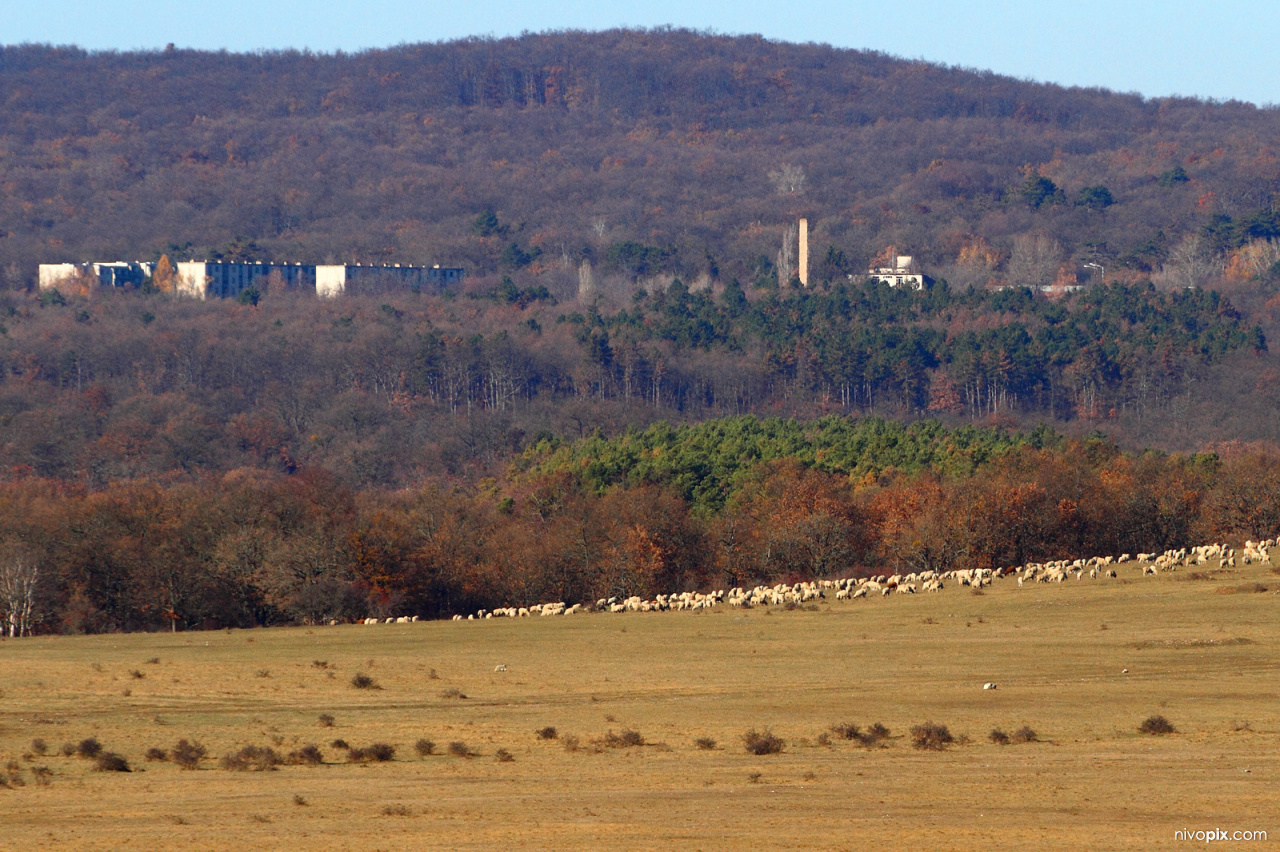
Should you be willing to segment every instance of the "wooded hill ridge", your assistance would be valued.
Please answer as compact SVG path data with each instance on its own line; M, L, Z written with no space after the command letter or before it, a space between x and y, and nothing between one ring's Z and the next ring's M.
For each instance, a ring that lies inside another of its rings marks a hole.
M355 53L98 52L30 45L0 48L0 269L9 287L30 286L38 262L197 256L281 260L443 263L474 272L538 276L550 287L575 288L582 260L624 282L659 274L745 283L774 277L784 228L801 214L811 218L816 277L830 280L865 270L875 255L894 246L954 284L1045 284L1090 262L1105 279L1146 276L1171 261L1213 260L1256 239L1280 235L1273 203L1280 186L1280 109L1046 85L868 52L669 29L550 33L414 45ZM1204 239L1175 257L1184 236Z

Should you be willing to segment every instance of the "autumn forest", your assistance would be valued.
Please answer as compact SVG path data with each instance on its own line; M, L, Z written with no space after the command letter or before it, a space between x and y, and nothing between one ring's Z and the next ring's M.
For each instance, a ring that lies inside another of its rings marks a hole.
M1280 364L1268 343L1280 338L1280 109L1057 87L864 52L673 30L632 30L411 45L356 54L100 53L31 44L0 49L0 620L36 632L191 629L412 614L435 618L482 607L677 591L904 569L998 566L1280 534ZM330 300L270 283L230 300L176 298L163 287L36 289L37 263L164 258L459 265L468 273L459 287L352 293ZM867 269L901 253L914 256L929 280L918 293L867 280ZM810 287L799 286L791 230L799 216L811 221Z

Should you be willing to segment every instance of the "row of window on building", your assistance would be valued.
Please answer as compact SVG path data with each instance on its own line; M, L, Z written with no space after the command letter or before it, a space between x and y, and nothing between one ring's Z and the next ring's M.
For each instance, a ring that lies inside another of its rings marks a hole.
M397 290L439 290L462 280L465 270L453 267L402 265L325 264L321 265L255 262L190 261L174 264L171 282L164 283L176 293L202 299L211 297L234 298L251 288L263 291L275 288L313 290L319 297L332 298L346 293ZM157 264L153 262L44 263L39 266L38 280L41 291L89 286L109 288L137 288L154 279Z

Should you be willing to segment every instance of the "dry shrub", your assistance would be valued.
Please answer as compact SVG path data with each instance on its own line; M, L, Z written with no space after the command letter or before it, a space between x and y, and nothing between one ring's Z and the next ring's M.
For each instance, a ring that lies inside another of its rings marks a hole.
M440 696L444 699L466 699L467 695L457 688L449 688L441 691Z
M553 726L548 726L536 731L537 735L540 739L547 740L552 740L557 738L558 734L557 729Z
M474 757L476 753L471 750L469 746L463 742L459 741L454 741L448 744L448 753L456 757L469 758Z
M1028 726L1024 725L1013 733L1011 736L1012 743L1019 744L1034 742L1038 741L1038 733Z
M145 679L145 674L139 670L135 669L130 671L130 676L134 679Z
M306 798L299 794L294 794L292 799L294 804L297 806L307 806L309 803Z
M149 762L162 762L168 760L168 753L163 749L155 747L151 747L146 750L145 755L145 759Z
M385 816L398 816L402 817L411 815L411 811L407 806L400 804L383 806L381 813Z
M1008 745L1010 742L1010 736L1002 730L994 729L988 734L988 739L993 743L999 745Z
M312 664L314 668L323 669L327 669L329 665L328 661L320 660L313 660Z
M710 737L701 737L694 740L695 747L701 750L713 750L716 748L717 744L716 740Z
M323 713L318 715L318 722L321 727L333 727L335 722L335 717L331 714Z
M495 752L495 756L498 762L510 762L514 761L514 757L506 748L500 748Z
M838 737L847 740L859 740L862 734L858 725L851 723L838 723L830 727L830 732L834 734Z
M288 755L287 762L291 765L309 765L311 766L323 764L323 754L317 746L313 744L308 744L292 752Z
M785 741L774 735L768 729L761 733L753 729L742 736L746 752L756 755L776 754L782 752L785 746Z
M878 722L871 725L868 729L857 736L857 741L863 746L869 748L882 746L889 738L891 734L890 729Z
M77 745L73 743L63 743L60 749L61 756L70 757L76 755L78 751Z
M600 738L597 744L603 747L612 748L624 748L641 746L645 745L645 740L639 732L627 729L617 733L610 731Z
M385 743L375 743L368 746L348 749L347 761L354 763L387 762L393 760L396 750L395 746Z
M275 770L283 761L282 757L272 748L249 745L234 754L223 757L220 763L222 769L234 771L266 771Z
M130 772L131 770L127 760L122 756L113 752L100 752L95 759L94 771L103 772Z
M913 746L919 749L940 751L945 749L948 745L954 742L954 738L946 726L931 722L927 722L912 727L910 732Z
M329 744L333 748L341 750L346 750L350 748L349 744L343 739L339 738L334 740Z
M1150 735L1164 735L1176 732L1176 729L1168 719L1161 715L1153 715L1144 720L1138 727L1139 732Z
M566 751L571 752L577 752L580 748L580 742L579 737L572 735L567 735L562 738L563 745Z
M354 688L365 690L378 690L382 687L377 684L373 678L363 673L357 673L352 677L351 684Z
M31 768L32 776L37 786L48 786L51 781L53 773L48 767L41 766Z
M197 742L180 739L171 751L171 758L174 763L186 770L193 770L198 768L200 761L206 757L207 751L205 747Z
M32 752L43 757L47 752L47 745L43 739L37 738L32 740L30 747Z
M96 758L102 751L102 746L96 738L90 737L84 739L75 746L75 753L82 757L89 758Z
M434 754L435 748L435 743L425 738L421 738L416 741L414 745L414 749L419 756L424 757Z

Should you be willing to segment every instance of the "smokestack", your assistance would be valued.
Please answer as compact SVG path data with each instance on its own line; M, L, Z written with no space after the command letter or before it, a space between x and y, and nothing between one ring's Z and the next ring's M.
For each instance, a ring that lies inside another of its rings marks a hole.
M809 256L808 247L808 220L802 217L799 221L798 272L799 280L802 286L808 287Z

